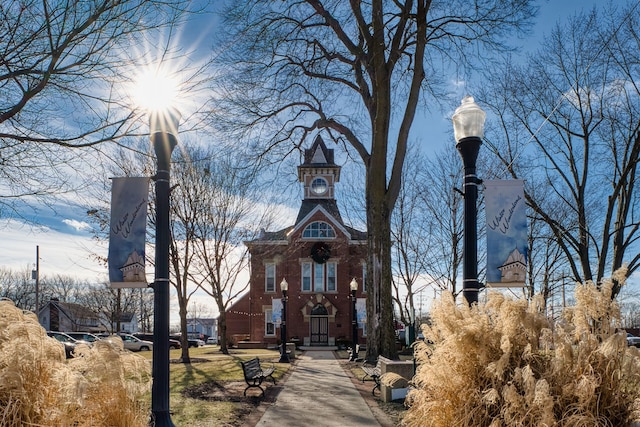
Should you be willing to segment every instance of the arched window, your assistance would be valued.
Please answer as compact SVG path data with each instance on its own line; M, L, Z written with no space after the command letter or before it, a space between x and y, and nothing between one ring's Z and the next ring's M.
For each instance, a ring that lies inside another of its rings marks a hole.
M313 316L324 316L328 315L328 311L327 311L326 307L321 304L317 303L312 309L310 314Z
M304 238L334 238L336 235L334 230L332 226L325 222L320 221L316 221L308 225L304 230L302 236Z

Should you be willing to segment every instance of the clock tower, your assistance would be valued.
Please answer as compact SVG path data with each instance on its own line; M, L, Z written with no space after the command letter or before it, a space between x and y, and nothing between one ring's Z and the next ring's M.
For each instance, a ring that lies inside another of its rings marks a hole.
M305 149L304 157L304 161L298 168L298 180L304 184L304 200L323 199L334 199L334 184L339 181L341 168L334 163L334 153L332 149L328 149L319 134L310 149Z

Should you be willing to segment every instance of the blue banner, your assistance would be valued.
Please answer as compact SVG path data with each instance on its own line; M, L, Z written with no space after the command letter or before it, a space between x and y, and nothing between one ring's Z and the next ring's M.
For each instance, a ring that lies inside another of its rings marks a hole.
M356 303L356 318L358 325L359 328L363 328L366 323L366 298L357 298Z
M145 271L145 254L147 210L149 191L149 177L125 177L112 179L112 189L110 233L108 260L110 285L114 288L134 288L147 287L147 283Z
M271 321L276 327L280 327L282 318L282 313L283 307L282 300L279 298L273 298L272 301L272 317Z
M485 186L485 209L487 224L487 266L486 279L488 286L497 287L524 287L527 267L528 243L528 234L524 193L524 180L489 180L482 182Z

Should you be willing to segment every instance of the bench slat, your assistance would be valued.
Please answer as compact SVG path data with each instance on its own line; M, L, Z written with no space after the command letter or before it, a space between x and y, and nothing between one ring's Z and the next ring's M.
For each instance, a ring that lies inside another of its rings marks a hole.
M262 382L267 378L270 378L275 385L276 382L272 375L275 370L274 366L265 369L260 366L260 362L258 358L254 358L241 363L245 380L247 384L244 393L245 397L248 389L254 387L261 389L261 395L264 396L264 390L261 386Z
M380 385L381 369L381 362L379 358L375 366L366 365L366 361L362 364L361 368L365 373L362 379L363 384L367 377L371 377L374 381L375 385L371 393L375 395L375 389L380 390L381 384Z

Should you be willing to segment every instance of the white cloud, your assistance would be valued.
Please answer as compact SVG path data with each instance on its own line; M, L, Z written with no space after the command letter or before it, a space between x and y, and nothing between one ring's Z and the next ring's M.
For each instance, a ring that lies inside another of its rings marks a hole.
M89 224L83 221L79 221L70 219L66 219L62 221L62 222L70 226L76 230L77 231L82 231L87 230L91 227L90 226Z
M106 266L102 265L96 261L95 256L105 257L107 251L106 246L95 241L89 236L71 235L44 228L33 228L16 221L4 221L0 227L0 267L4 267L14 270L22 269L28 266L31 268L35 266L36 256L36 247L39 247L40 259L40 270L42 275L52 275L59 274L94 281L101 281L106 280L107 271Z

